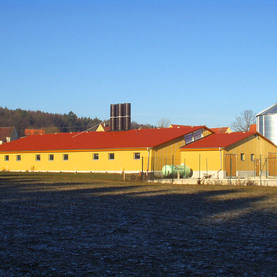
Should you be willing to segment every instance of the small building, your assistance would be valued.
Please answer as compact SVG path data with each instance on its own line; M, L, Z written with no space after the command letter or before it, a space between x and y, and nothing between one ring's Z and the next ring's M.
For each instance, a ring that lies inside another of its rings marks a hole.
M43 129L25 129L25 136L34 135L40 134L39 135L45 134L45 130Z
M106 132L110 131L110 126L105 124L104 122L103 124L99 124L98 128L97 126L96 132Z
M193 177L200 178L207 176L218 178L224 178L232 176L249 177L254 177L259 176L261 171L267 174L276 176L276 158L277 148L275 144L257 132L234 132L230 133L221 133L213 134L195 142L186 145L181 148L181 160L194 171Z
M210 129L216 133L231 133L232 132L230 128L228 127L221 127L217 128L212 128Z
M16 127L0 127L0 144L6 143L10 142L19 138L18 134L15 128Z

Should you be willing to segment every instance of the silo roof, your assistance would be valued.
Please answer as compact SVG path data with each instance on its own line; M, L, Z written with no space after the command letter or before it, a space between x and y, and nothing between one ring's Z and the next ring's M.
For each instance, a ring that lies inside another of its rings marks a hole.
M277 103L273 105L261 112L256 115L257 116L265 115L270 114L277 114Z

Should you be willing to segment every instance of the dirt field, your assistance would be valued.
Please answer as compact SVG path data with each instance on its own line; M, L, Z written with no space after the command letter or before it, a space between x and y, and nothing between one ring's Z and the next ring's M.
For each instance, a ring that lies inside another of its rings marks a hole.
M92 174L66 174L0 173L0 276L277 276L277 188L257 187L168 185L128 182L106 179Z

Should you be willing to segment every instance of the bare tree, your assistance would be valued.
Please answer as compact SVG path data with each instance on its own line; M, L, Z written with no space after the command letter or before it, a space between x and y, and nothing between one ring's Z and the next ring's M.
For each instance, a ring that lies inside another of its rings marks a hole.
M240 132L247 131L245 132L249 131L250 127L250 125L255 124L256 121L255 114L253 111L254 110L244 110L246 111L242 112L240 116L237 116L235 122L232 123L231 128L234 131Z
M163 118L157 122L157 127L162 128L170 127L169 126L171 122L170 121L170 119L166 118L168 119L165 118Z

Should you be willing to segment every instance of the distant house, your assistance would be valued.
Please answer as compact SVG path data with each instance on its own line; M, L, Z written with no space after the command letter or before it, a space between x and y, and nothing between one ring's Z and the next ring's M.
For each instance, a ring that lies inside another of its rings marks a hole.
M110 126L105 124L106 123L102 124L99 124L98 128L95 130L98 132L106 132L110 131Z
M15 128L16 127L0 127L0 144L7 143L11 141L15 140L19 138L18 134Z
M230 128L228 127L221 127L217 128L212 128L210 129L216 133L228 133L228 134L232 132Z
M45 130L43 129L25 129L25 136L34 135L41 134L39 135L45 134Z

